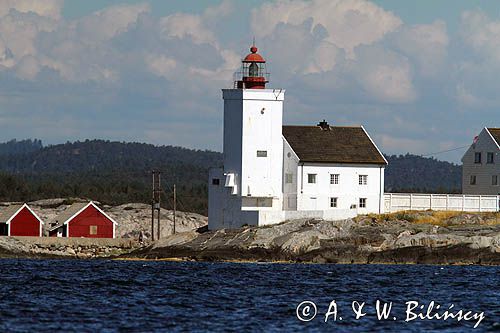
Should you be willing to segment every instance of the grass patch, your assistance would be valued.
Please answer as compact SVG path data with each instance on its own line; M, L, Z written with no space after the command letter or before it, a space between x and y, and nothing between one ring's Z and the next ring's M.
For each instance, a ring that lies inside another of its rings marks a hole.
M422 224L428 224L441 226L445 226L461 224L471 224L492 225L496 225L500 224L500 212L480 212L444 211L434 211L429 210L425 211L404 211L382 214L370 214L358 217L357 221L367 217L371 219L375 222L406 221L411 223Z

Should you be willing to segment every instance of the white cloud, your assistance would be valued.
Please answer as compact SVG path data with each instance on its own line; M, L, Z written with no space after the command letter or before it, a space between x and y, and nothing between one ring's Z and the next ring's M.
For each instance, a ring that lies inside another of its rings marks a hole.
M0 3L0 16L4 16L8 14L11 10L15 10L21 13L34 13L40 16L44 16L59 20L64 0L2 0Z
M414 101L417 95L412 81L413 75L409 61L404 57L395 52L383 48L379 46L360 47L357 51L357 59L352 64L352 71L359 85L363 87L370 95L383 102L394 103L406 103Z
M165 17L160 20L160 27L163 34L168 38L189 38L196 43L207 43L215 45L217 44L217 39L213 31L212 27L219 19L228 15L231 13L233 8L231 2L227 1L223 1L217 6L207 8L202 15L189 14L185 13L178 13Z
M371 2L363 0L344 1L340 0L283 1L267 2L252 11L249 35L231 39L230 29L235 29L235 17L241 17L239 2L225 1L198 14L177 12L165 17L154 16L147 2L111 6L76 19L61 19L62 1L0 1L0 115L8 129L28 119L32 122L23 133L43 134L55 141L89 136L122 139L146 140L202 147L220 147L220 88L232 87L232 74L239 69L241 59L249 49L246 41L255 34L260 53L266 58L271 75L270 87L287 88L285 119L292 123L313 123L324 118L336 124L362 124L380 136L385 151L430 151L435 144L429 140L419 140L419 135L441 137L443 142L460 133L460 123L479 123L498 116L500 82L496 74L500 68L500 22L480 11L464 12L459 38L449 37L446 24L440 20L425 24L407 25L394 14ZM473 110L477 116L471 121L466 112L449 113L457 109ZM50 131L63 118L64 131ZM18 132L8 131L2 134L6 139ZM210 140L203 131L206 126L210 126Z
M153 74L167 78L173 78L173 72L177 66L177 64L175 60L171 58L167 57L163 55L148 55L146 59L146 63L149 69Z
M131 24L137 22L139 15L150 12L150 6L146 3L138 3L140 4L128 5L119 5L111 6L93 13L69 24L68 28L84 42L92 44L110 39L121 33L127 31Z
M448 49L449 39L445 22L438 20L430 24L424 24L409 26L403 26L396 32L390 36L392 43L398 51L402 52L408 57L414 60L420 75L430 78L440 76L446 69L446 62L448 55Z
M474 50L476 54L483 58L489 57L498 62L500 61L500 21L496 21L489 18L486 13L480 10L476 10L472 11L465 11L462 15L462 35L464 42Z
M251 24L254 31L259 38L271 35L276 27L281 23L287 23L293 25L299 25L312 18L311 32L317 27L321 26L327 33L325 40L346 51L349 56L354 56L353 49L357 46L371 44L381 39L389 32L396 30L403 23L397 16L368 1L360 0L345 1L339 0L314 0L310 1L281 1L265 4L253 11Z

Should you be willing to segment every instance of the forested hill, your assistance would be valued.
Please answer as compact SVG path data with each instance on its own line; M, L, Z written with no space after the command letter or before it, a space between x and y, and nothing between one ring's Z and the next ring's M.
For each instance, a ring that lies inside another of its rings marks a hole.
M162 206L169 208L172 204L171 189L173 184L177 185L179 201L179 209L207 214L207 190L208 168L221 165L222 154L215 152L189 149L170 146L155 146L150 144L117 142L98 140L87 140L82 142L76 142L49 146L25 153L17 153L14 141L9 141L10 151L0 153L0 201L26 201L54 197L86 197L109 204L118 204L128 202L151 202L151 171L155 169L160 170L163 190ZM18 141L19 145L27 141Z
M437 160L433 158L427 158L409 154L404 155L399 155L385 156L389 163L385 171L385 192L400 192L455 193L461 193L461 188L462 170L461 165L454 164L449 162Z
M42 141L37 139L34 140L30 139L18 141L14 139L4 143L0 143L0 155L13 154L21 154L33 152L37 151L42 149Z
M222 154L210 151L195 150L170 146L155 146L150 144L117 142L98 140L92 140L54 145L44 147L40 140L12 140L6 143L0 143L0 201L29 201L43 198L76 196L89 198L109 204L116 204L128 202L151 202L151 169L159 169L162 173L162 184L164 191L161 205L167 208L171 207L171 187L175 183L178 189L179 209L207 214L207 186L208 168L222 165ZM397 156L387 156L390 165L386 168L385 190L395 192L401 191L452 192L460 191L461 173L460 166L430 158L424 158L408 154Z

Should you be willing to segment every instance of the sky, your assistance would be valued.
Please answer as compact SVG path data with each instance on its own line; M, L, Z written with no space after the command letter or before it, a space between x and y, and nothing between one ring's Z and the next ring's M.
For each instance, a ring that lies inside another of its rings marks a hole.
M222 151L222 106L221 89L233 87L233 77L254 38L271 74L269 88L285 88L284 124L314 125L325 118L332 125L363 125L383 152L387 154L413 153L458 163L466 148L483 127L500 127L500 1L443 0L439 1L359 0L248 1L226 0L173 1L95 0L1 0L0 7L0 140L39 138L46 144L96 138L179 146Z

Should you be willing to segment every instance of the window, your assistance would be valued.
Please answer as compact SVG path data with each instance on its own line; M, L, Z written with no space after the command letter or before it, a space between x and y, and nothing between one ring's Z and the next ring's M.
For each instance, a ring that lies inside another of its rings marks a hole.
M339 174L330 174L330 184L339 184Z
M286 173L285 176L285 183L289 183L287 184L293 183L293 174L291 173Z
M470 178L470 185L476 185L476 177L475 175L471 175Z
M89 234L92 235L97 235L97 226L95 225L91 225L90 227Z
M498 177L497 175L493 175L492 178L492 185L498 185Z
M316 183L316 174L308 174L308 183L312 184L315 183Z
M259 150L257 152L257 157L267 157L267 151L263 151Z
M366 208L366 203L367 199L365 198L360 198L359 201L359 208Z
M494 162L494 153L492 152L488 152L487 155L487 164L493 164Z
M334 197L331 197L330 200L330 207L333 208L337 208L338 198Z
M216 186L220 185L220 179L216 178L213 178L212 181L212 185L216 185Z
M359 175L359 185L367 185L367 175Z
M481 164L481 152L475 152L474 159L474 163L477 164Z

